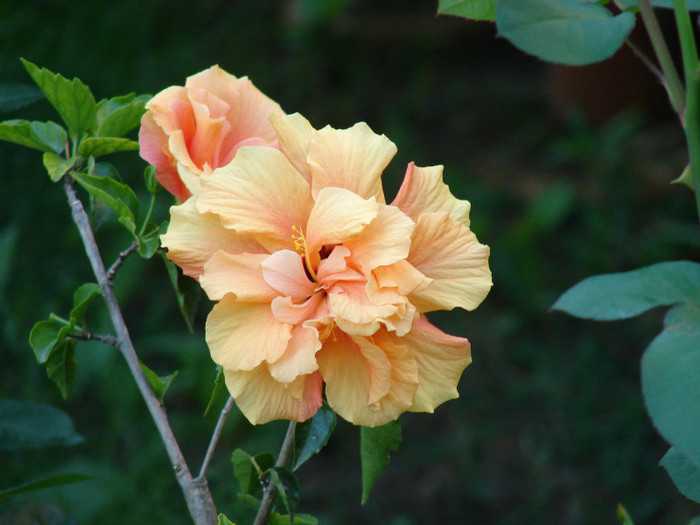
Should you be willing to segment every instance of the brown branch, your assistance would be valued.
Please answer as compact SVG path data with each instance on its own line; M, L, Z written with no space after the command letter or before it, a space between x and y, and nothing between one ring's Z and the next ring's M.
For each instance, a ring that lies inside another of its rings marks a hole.
M215 449L223 429L224 423L229 413L234 401L233 397L229 397L221 412L215 428L198 476L194 479L199 480L205 478L206 472L212 459L213 455Z
M148 383L140 366L138 359L98 248L84 208L75 191L72 178L64 177L64 190L67 196L73 220L77 227L96 279L103 293L105 302L115 331L119 349L124 357L158 430L165 447L177 479L185 498L190 513L196 525L214 525L218 522L216 510L205 478L195 480L191 474L168 421L164 406L157 400Z
M136 240L134 240L129 247L125 250L121 252L115 261L110 267L106 275L107 281L112 284L116 273L119 268L124 262L127 257L136 251L138 244Z

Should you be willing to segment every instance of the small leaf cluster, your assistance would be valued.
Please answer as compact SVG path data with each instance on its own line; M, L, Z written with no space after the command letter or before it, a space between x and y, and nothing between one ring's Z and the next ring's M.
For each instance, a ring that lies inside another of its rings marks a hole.
M572 0L439 0L438 14L460 16L468 19L494 21L499 35L507 39L518 48L543 60L568 65L584 65L604 60L612 56L625 42L635 25L636 0L619 0L615 2L624 12L616 14L603 2ZM651 0L651 6L668 8L673 7L673 0ZM700 0L687 0L689 10L700 10Z

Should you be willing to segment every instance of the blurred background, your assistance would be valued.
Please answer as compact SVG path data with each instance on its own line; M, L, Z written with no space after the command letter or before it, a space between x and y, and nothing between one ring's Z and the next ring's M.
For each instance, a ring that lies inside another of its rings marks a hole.
M234 75L245 75L289 112L301 112L316 126L347 127L362 119L397 143L398 153L383 176L388 200L394 196L410 160L421 166L445 164L445 179L455 196L472 202L472 229L490 249L495 288L476 312L456 311L430 316L444 331L470 338L474 361L460 380L460 398L440 406L435 413L402 415L404 441L365 506L360 506L359 431L341 420L325 451L300 468L301 512L313 513L323 525L590 524L615 523L616 506L622 502L638 524L683 524L700 510L677 493L658 461L667 449L646 415L640 393L639 362L642 351L660 329L663 312L655 311L631 321L602 324L578 320L548 310L562 292L585 277L674 259L695 258L700 242L691 191L670 183L686 165L682 135L656 82L625 53L599 66L566 69L535 61L495 35L492 25L436 16L436 0L298 0L108 1L6 0L0 3L0 83L29 83L18 57L86 82L99 99L132 92L152 94L216 63ZM93 279L61 188L48 180L38 152L2 143L0 152L0 396L50 403L68 412L86 441L72 448L0 453L0 489L54 472L75 471L94 475L96 479L0 502L0 523L187 524L190 519L154 426L118 352L95 343L78 345L78 375L73 394L66 402L36 362L27 340L32 324L54 312L66 316L75 287ZM203 322L211 305L202 300L195 334L188 333L159 257L147 261L131 256L116 278L117 291L141 359L161 375L181 370L166 399L171 422L192 468L197 471L225 396L203 417L216 374L203 340ZM252 454L278 450L287 424L280 422L252 428L236 410L228 421L208 479L219 509L241 525L251 516L237 501L230 456L237 446ZM131 242L114 220L97 231L107 265ZM141 176L146 164L132 153L108 157L146 202ZM45 100L0 118L58 119ZM94 332L109 332L103 306L92 308L87 321ZM168 215L165 195L156 212L160 221Z

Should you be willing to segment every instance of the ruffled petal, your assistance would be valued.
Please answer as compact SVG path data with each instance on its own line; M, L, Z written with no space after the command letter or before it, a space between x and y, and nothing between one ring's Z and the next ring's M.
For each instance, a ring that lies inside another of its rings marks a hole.
M169 139L160 126L157 125L151 112L146 112L142 118L139 133L139 152L141 157L157 169L156 178L161 185L181 202L187 199L189 192L180 179L176 167L176 162L168 147Z
M276 319L268 303L238 303L233 296L229 295L215 305L207 318L206 329L206 339L213 361L229 370L252 370L264 361L273 362L280 358L287 347L291 334L292 324L283 323Z
M348 129L336 130L328 126L316 132L312 138L307 157L312 176L312 190L315 198L324 187L337 187L344 188L366 199L373 197L380 203L385 202L381 181L381 174L397 151L396 146L383 135L376 135L365 122L361 122Z
M404 336L399 338L390 335L396 343L405 345L416 361L419 380L419 384L409 411L424 412L433 412L436 407L445 401L459 397L457 386L463 371L471 362L471 354L470 345L467 339L446 334L430 323L423 315L414 322L412 330Z
M246 147L240 149L231 163L214 171L210 177L202 180L202 188L197 200L197 207L201 213L212 212L220 216L224 225L242 233L251 235L271 253L281 249L293 249L292 228L306 224L312 203L308 183L291 165L281 152L272 148Z
M406 174L398 193L391 206L396 206L415 221L424 212L446 212L455 220L462 223L465 227L469 227L469 213L471 205L468 201L455 198L450 191L448 186L443 181L443 166L417 167L412 161L408 166Z
M414 227L414 222L396 207L380 205L377 216L360 234L343 243L350 250L352 263L368 275L373 268L392 264L407 257L410 249L411 237Z
M329 314L327 303L324 299L324 295L320 293L316 293L301 303L294 303L292 298L280 296L272 300L271 304L271 308L275 316L279 321L296 325L309 320L313 320L321 322L326 322Z
M381 319L393 316L399 308L394 304L376 304L371 301L365 290L365 282L344 282L330 289L328 295L328 301L331 313L338 327L345 332L352 335L367 336L374 334L379 328Z
M342 244L357 235L370 223L376 218L380 207L374 198L365 199L343 188L327 187L319 191L309 217L306 233L306 241L308 250L312 258L325 245ZM318 261L313 261L315 266Z
M224 374L226 385L241 411L252 424L261 424L278 419L286 419L302 422L315 415L322 404L322 388L323 380L318 372L298 378L290 384L280 383L272 377L266 366L263 364L251 371L233 371L224 369Z
M277 147L278 143L275 131L269 120L272 114L282 112L280 105L261 92L247 77L241 77L235 82L235 86L240 95L240 105L239 114L231 133L226 139L225 147L231 147L250 137L257 137L266 141L269 146Z
M372 427L382 425L397 418L411 404L417 388L418 380L415 361L406 348L381 335L374 339L374 343L367 338L353 338L341 333L331 340L327 341L317 355L320 372L326 383L326 396L331 407L345 419L355 424Z
M276 362L267 365L269 370L274 379L283 383L289 383L295 380L299 376L309 374L318 370L318 364L315 357L316 352L321 348L317 329L311 326L298 325L294 327L288 346L283 355Z
M334 247L332 251L328 257L320 261L317 272L317 279L322 288L327 289L333 284L338 281L360 281L365 282L367 278L355 270L348 267L346 260L350 255L350 250L343 246L339 245Z
M217 301L222 299L225 295L230 293L234 294L237 301L250 302L269 302L279 295L277 291L269 286L263 277L262 263L268 258L268 254L254 254L250 253L230 254L219 250L205 264L203 273L200 278L200 284L211 300Z
M244 252L259 253L265 250L253 239L239 234L232 230L225 228L218 216L211 214L198 212L195 205L195 198L190 198L181 205L170 207L171 218L167 232L161 236L161 244L168 249L167 257L180 267L185 274L198 280L203 270L204 266L214 253L221 250L231 253L239 253Z
M304 176L309 183L311 183L311 172L307 160L309 148L313 135L316 131L311 125L308 120L298 113L290 115L285 115L281 113L274 113L269 120L276 131L281 149L298 172Z
M302 257L296 252L289 250L280 250L266 258L262 264L262 274L265 281L269 286L278 291L282 295L293 298L305 298L309 297L313 294L316 285L309 280L306 274Z
M433 280L427 287L410 295L409 300L422 312L441 309L449 310L458 307L473 311L483 300L492 286L491 272L488 266L489 247L479 243L473 232L444 213L424 213L418 218L412 241L411 251L407 260L419 271Z

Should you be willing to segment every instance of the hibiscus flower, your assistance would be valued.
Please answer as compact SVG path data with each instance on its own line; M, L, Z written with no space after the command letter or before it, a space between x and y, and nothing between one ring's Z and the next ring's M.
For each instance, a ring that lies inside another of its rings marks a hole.
M440 403L458 396L456 384L471 359L468 339L448 335L429 323L424 312L460 307L471 311L485 298L492 284L488 262L489 248L479 243L469 228L469 203L455 198L442 180L442 166L420 168L410 164L396 200L386 205L380 175L396 152L396 145L361 122L348 129L314 129L301 115L274 114L271 119L281 148L242 147L232 161L202 180L198 195L171 210L171 225L162 240L170 258L198 281L215 304L206 324L206 338L213 360L223 367L228 390L252 424L278 419L307 420L321 407L324 388L329 405L342 417L358 425L377 426L395 419L406 410L432 412Z

